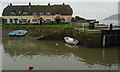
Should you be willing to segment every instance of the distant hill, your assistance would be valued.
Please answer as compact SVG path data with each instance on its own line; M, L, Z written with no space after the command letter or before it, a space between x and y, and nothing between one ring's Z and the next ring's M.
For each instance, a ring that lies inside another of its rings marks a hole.
M104 19L102 20L118 20L118 15L120 16L120 14L115 14L113 15L112 15L108 17L107 17Z

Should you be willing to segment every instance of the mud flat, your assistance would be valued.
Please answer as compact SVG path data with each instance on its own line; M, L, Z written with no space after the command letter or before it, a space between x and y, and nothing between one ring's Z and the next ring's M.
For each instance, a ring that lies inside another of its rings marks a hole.
M103 33L102 35L103 30L97 29L92 30L88 29L74 28L69 28L71 27L67 28L61 28L63 29L52 27L13 27L11 28L3 28L2 33L3 31L3 39L4 37L8 38L7 37L9 38L8 32L12 31L13 30L23 29L28 30L28 32L27 36L23 37L25 38L29 38L27 39L31 38L41 40L64 40L64 36L65 37L67 36L72 37L76 39L80 41L79 42L78 44L93 48L98 48L103 47ZM107 33L106 31L105 33ZM118 32L117 34L119 34ZM110 40L106 40L108 41ZM106 42L108 43L110 42Z

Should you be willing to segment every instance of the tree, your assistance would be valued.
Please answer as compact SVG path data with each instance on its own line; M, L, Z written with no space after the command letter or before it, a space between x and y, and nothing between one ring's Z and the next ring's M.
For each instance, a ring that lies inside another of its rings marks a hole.
M87 19L77 16L75 16L76 21L85 21Z

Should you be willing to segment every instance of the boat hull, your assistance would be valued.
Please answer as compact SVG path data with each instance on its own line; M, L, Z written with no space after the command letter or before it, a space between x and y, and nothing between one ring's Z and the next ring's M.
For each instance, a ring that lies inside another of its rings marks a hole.
M13 31L9 33L9 36L24 36L28 33L27 32L26 30L15 30L17 31Z
M78 44L79 41L73 38L69 37L64 37L65 42L69 44L76 44L74 45Z

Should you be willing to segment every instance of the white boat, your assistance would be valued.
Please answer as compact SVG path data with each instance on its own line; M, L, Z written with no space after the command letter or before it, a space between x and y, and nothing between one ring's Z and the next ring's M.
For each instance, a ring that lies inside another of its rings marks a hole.
M64 37L65 42L69 43L70 44L75 44L76 45L79 41L73 38L69 37Z

